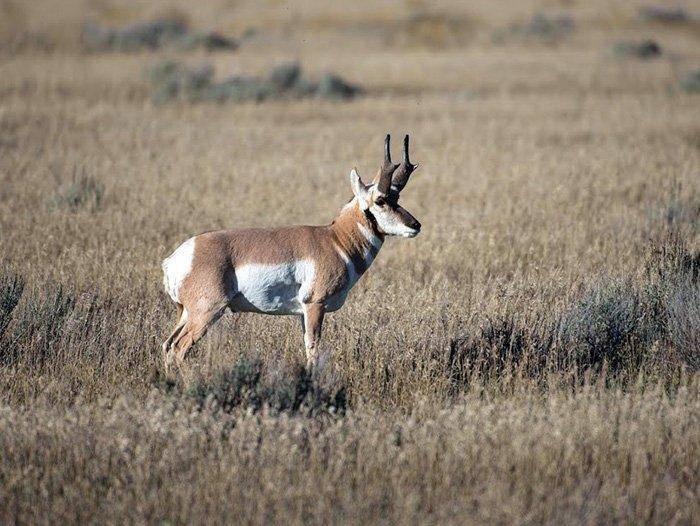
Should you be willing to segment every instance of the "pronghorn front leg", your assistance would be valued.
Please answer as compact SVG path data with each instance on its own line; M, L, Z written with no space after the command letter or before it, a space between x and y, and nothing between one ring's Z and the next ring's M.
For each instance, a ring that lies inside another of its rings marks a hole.
M315 369L319 369L323 367L323 363L325 357L320 355L319 350L319 346L322 328L322 324L325 312L325 306L321 303L309 303L303 305L304 340L305 344L307 361L307 369L311 370Z

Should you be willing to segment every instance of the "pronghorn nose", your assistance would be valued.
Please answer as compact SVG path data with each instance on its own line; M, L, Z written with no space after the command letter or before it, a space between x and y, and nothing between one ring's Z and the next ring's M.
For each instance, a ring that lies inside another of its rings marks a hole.
M417 220L415 219L414 218L409 226L409 227L417 231L420 231L421 227L421 223Z

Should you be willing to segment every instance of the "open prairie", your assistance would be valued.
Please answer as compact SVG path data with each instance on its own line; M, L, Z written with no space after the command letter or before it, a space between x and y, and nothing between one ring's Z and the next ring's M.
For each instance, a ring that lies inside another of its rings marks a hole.
M198 3L183 1L0 0L0 521L4 524L99 523L330 524L697 524L700 503L700 4L681 1L684 17L652 17L645 2L614 0L301 2L225 0ZM301 330L295 318L227 314L197 346L175 382L164 374L160 346L174 324L175 308L163 289L160 263L177 245L195 233L222 228L328 223L352 194L347 178L351 167L370 180L382 160L382 140L391 131L397 157L402 134L411 133L413 160L421 165L402 194L402 204L424 224L416 239L390 239L340 311L326 318L322 345L333 353L332 364L317 379L306 374ZM194 70L211 65L215 83L239 74L264 78L271 67L297 60L312 83L331 71L363 90L351 99L329 100L314 94L218 103L190 96L156 97L148 73L166 60ZM216 31L239 40L237 49L210 50L174 45L144 49L85 49L84 23L112 29L155 19L175 20L197 31ZM652 39L661 53L634 46Z

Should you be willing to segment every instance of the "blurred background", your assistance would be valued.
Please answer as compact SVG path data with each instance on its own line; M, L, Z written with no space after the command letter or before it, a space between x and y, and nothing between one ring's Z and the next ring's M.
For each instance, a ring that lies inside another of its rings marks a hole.
M84 79L83 91L98 80L105 84L128 86L130 98L148 95L141 69L160 60L180 63L193 71L190 86L182 88L184 97L208 99L274 98L268 86L240 86L236 89L206 90L203 84L263 74L283 63L298 63L303 75L335 74L352 82L368 96L392 96L410 100L420 96L489 97L506 94L620 93L625 90L640 92L669 89L697 91L699 8L698 2L590 1L560 0L542 1L425 2L418 0L386 0L346 4L316 1L283 2L213 1L193 5L185 1L35 1L3 0L0 4L0 44L7 70L14 73L19 60L24 68L60 69L65 77L54 76L54 83L67 82L76 76ZM150 92L156 102L168 100L168 89L156 85ZM349 93L325 86L331 97ZM297 86L295 96L314 87Z
M276 1L0 0L0 523L251 523L697 524L700 426L700 2L677 0ZM177 382L164 378L160 346L174 323L175 309L162 287L161 261L187 237L206 230L256 225L327 224L351 195L347 174L353 166L369 181L380 164L385 133L393 133L395 158L404 132L411 134L411 160L420 164L400 200L424 225L417 239L388 241L341 311L325 319L322 343L333 355L328 375L312 381L304 369L300 323L292 318L227 314L189 355Z

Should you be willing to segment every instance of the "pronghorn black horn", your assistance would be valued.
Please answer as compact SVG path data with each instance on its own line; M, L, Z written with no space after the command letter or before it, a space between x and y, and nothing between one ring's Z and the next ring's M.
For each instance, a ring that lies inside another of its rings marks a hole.
M403 163L405 163L410 165L409 156L409 136L407 133L404 138L403 144L404 148L403 149Z
M412 173L418 165L411 164L409 157L409 136L408 134L404 137L403 160L394 174L391 187L394 191L399 192L405 187Z
M399 166L398 164L393 164L391 160L390 141L390 134L387 134L385 140L385 147L384 160L375 179L378 191L384 194L388 194L392 184L392 175Z
M390 141L391 137L388 133L385 138L385 142L384 161L385 164L391 164L391 154Z

